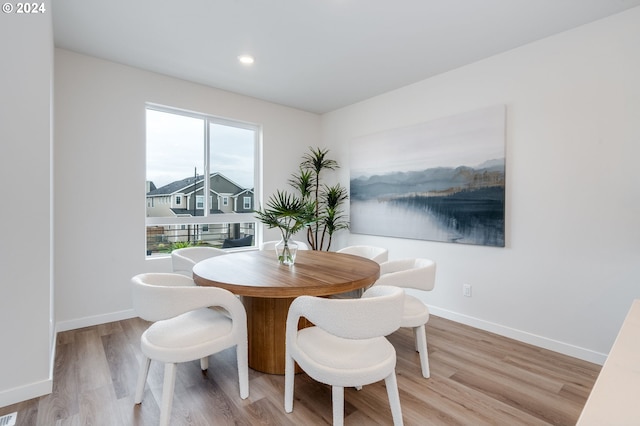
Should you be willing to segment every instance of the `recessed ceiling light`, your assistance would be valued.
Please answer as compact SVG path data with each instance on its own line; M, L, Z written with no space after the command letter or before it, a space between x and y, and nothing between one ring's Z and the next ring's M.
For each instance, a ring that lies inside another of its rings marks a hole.
M241 63L245 65L250 65L254 63L254 57L250 55L241 55L237 57L240 62Z

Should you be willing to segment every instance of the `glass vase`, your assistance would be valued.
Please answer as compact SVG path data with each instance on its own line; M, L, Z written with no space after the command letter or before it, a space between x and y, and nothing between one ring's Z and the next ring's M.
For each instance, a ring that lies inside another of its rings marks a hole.
M294 265L298 247L298 245L294 241L290 239L286 239L282 238L275 246L276 255L278 260L280 264L289 265Z

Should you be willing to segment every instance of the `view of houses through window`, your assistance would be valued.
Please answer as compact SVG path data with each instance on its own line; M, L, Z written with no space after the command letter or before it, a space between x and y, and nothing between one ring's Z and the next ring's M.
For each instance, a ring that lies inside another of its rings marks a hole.
M228 248L255 244L255 219L253 215L255 196L259 126L155 105L146 105L146 246L147 256L169 253L172 249L192 245L205 245Z

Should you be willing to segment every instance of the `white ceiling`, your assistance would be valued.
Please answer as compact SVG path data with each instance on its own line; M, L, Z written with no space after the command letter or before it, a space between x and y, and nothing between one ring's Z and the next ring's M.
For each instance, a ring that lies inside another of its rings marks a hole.
M312 112L324 113L418 81L639 5L639 0L194 0L53 0L52 4L55 46ZM237 55L251 53L257 59L253 67L239 65Z

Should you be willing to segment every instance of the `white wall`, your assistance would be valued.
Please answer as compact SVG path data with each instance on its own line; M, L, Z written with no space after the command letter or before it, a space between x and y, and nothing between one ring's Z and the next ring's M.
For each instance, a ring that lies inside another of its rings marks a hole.
M59 49L55 49L55 170L55 221L56 319L60 331L133 316L130 294L130 278L137 273L152 271L170 271L170 259L145 261L145 102L152 102L263 125L264 173L264 193L271 194L296 170L300 158L309 145L317 146L320 135L320 117L316 115L90 57Z
M423 299L437 314L595 362L603 361L634 298L640 298L640 176L637 171L640 150L640 7L626 12L423 81L323 116L323 140L335 147L340 163L348 165L348 144L353 138L499 104L507 105L507 167L507 248L495 248L355 235L342 243L366 243L388 246L391 258L422 256L437 260L437 288ZM472 298L462 297L463 282L473 285ZM342 180L348 181L348 167L344 167Z
M51 189L51 118L53 55L53 42L50 3L45 1L46 14L22 15L2 13L0 17L0 50L2 57L0 64L0 179L5 189L5 204L0 212L1 233L0 240L0 360L0 407L48 393L51 389L51 365L53 341L52 312L51 302L53 295L51 275L52 262Z

